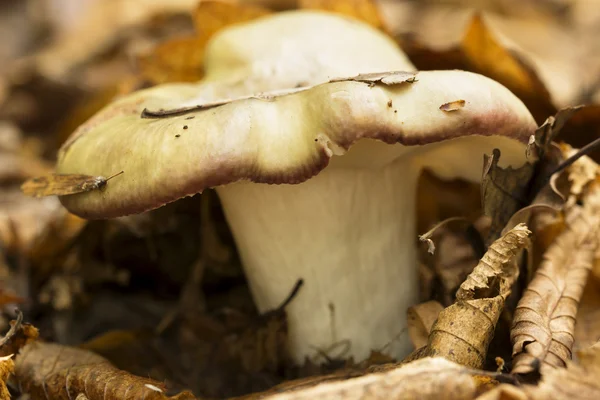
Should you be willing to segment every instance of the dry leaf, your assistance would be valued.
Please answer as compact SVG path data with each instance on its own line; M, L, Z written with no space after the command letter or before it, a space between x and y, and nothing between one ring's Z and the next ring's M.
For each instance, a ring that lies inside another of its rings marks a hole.
M600 212L600 191L595 184L583 200L583 206L574 205L566 211L566 229L557 238L545 254L543 261L519 302L515 311L511 337L513 344L513 373L528 373L536 369L535 363L542 362L542 372L554 367L563 367L571 357L574 335L575 319L577 308L599 244Z
M11 397L6 384L10 375L14 372L14 363L12 354L7 356L0 357L0 400L10 400Z
M38 177L27 180L21 185L21 189L25 195L36 197L42 197L56 195L61 196L103 189L109 180L124 173L121 171L107 178L100 176L94 176L75 174L55 174Z
M430 332L433 325L438 317L439 313L443 310L443 306L438 301L429 301L409 308L407 312L407 325L408 333L415 348L417 349L427 345Z
M75 67L103 51L121 38L121 34L128 28L146 23L157 16L172 13L181 13L191 10L197 0L157 0L146 2L142 7L136 2L132 2L128 0L115 0L110 2L102 1L91 1L87 10L77 18L76 23L67 31L62 32L53 43L35 56L35 62L43 75L59 81L64 78Z
M600 281L597 276L592 275L588 280L582 296L576 319L575 331L574 335L575 337L574 350L580 350L592 346L600 340ZM599 260L596 258L594 268L599 268Z
M217 32L225 27L238 23L247 22L272 13L269 9L242 1L228 1L206 0L200 2L193 14L194 24L199 37L202 37L207 39L211 37Z
M186 392L170 397L165 394L164 385L151 379L135 376L125 371L119 370L102 357L87 351L57 344L34 342L24 347L16 359L15 373L21 392L29 394L32 400L53 398L60 399L70 399L75 398L80 394L84 394L89 400L164 399L182 400L195 398L191 393Z
M446 103L445 103L440 106L439 109L443 111L450 112L459 110L465 106L466 102L465 100L458 100Z
M574 109L570 117L564 124L564 126L556 138L569 144L576 148L582 148L587 144L600 137L600 104L593 104ZM595 153L590 156L597 162L600 161L600 153Z
M156 46L150 53L143 55L138 58L138 64L142 78L154 85L159 84L173 82L195 82L201 79L204 74L203 70L205 39L196 37L183 37L181 38L171 39Z
M458 46L441 51L435 50L413 39L406 39L401 43L402 47L419 70L450 69L463 69L482 74L499 82L508 88L521 99L539 122L543 121L547 116L555 113L556 109L551 100L548 91L531 66L516 54L504 47L487 26L480 14L476 14L472 17L461 42Z
M600 345L596 344L592 347L578 353L579 364L568 360L565 368L550 369L546 371L538 385L524 385L517 387L506 384L501 385L477 398L477 400L561 400L565 399L596 400L600 397L600 382L598 378L600 374Z
M534 177L535 165L528 163L516 169L509 167L505 169L498 167L498 163L500 156L500 151L495 148L492 155L484 155L484 165L483 176L481 186L481 197L485 215L491 217L492 223L488 237L488 242L495 240L500 234L511 218L516 212L529 204L529 195L530 187L527 183Z
M417 73L412 72L395 71L397 72L368 73L360 74L353 77L340 77L329 80L331 82L342 82L349 81L366 83L371 84L379 83L380 82L385 85L395 85L403 83L411 83L415 82Z
M365 400L412 399L425 400L429 399L462 400L475 398L477 394L487 390L494 385L496 374L468 369L442 358L426 358L381 372L368 374L363 376L346 379L334 375L314 378L310 381L302 380L295 385L292 381L280 388L276 388L266 393L259 393L241 398L236 400L252 400L257 399L280 400L303 400L326 399Z
M200 1L193 14L194 23L196 30L196 36L185 37L169 40L159 45L148 54L139 58L142 77L154 84L173 82L192 82L200 80L203 76L203 68L205 48L210 38L218 31L233 24L246 22L271 13L268 9L258 6L235 1L231 2L210 0Z
M575 161L568 169L568 179L571 184L569 191L571 195L577 196L582 194L583 188L596 179L596 177L600 175L600 167L589 156L582 156ZM573 148L565 143L561 143L559 146L564 158L566 159L578 153L578 150Z
M516 256L529 242L528 238L531 233L524 224L520 224L492 244L482 259L458 290L455 303L442 311L432 328L429 337L428 350L426 354L430 356L442 356L450 360L469 367L480 368L484 365L489 345L493 337L497 322L513 283L517 279L519 272L516 262Z
M379 29L384 29L385 25L376 3L374 0L298 0L298 8L323 10L349 16L363 21Z
M2 357L18 353L23 347L37 339L39 334L38 330L30 324L22 324L23 314L19 311L17 311L17 319L10 322L11 327L4 337L0 339L0 357Z

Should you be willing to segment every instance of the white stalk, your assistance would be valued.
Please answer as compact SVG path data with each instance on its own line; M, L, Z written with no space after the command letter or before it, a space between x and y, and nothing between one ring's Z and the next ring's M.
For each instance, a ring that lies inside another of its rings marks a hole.
M367 358L371 350L380 350L399 359L412 349L406 331L406 308L418 301L418 284L415 239L415 194L419 168L409 161L401 160L376 168L342 168L331 165L315 177L299 185L269 185L244 182L217 188L229 224L233 232L255 302L261 312L275 308L284 300L299 278L304 279L304 285L287 309L288 314L290 351L296 362L303 363L304 359L343 341L351 345L349 355L357 361Z

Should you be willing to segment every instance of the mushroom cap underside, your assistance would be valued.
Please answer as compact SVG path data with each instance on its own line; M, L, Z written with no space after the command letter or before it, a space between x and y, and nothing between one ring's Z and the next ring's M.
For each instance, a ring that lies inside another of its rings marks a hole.
M57 172L108 176L123 170L123 174L109 182L104 189L60 197L63 204L72 212L85 218L108 218L146 211L208 188L244 180L265 184L297 184L309 179L327 166L332 156L343 154L358 142L378 142L393 145L394 151L386 155L386 161L421 153L435 143L462 143L469 137L503 137L520 144L525 143L536 128L535 122L522 102L500 84L483 76L463 71L428 71L415 73L389 73L337 80L287 94L238 99L209 107L177 111L177 104L189 104L189 99L194 97L196 86L189 84L172 84L140 91L112 103L78 129L58 154ZM348 167L382 164L381 149L392 147L379 145L355 153ZM474 156L480 164L481 155L466 154L460 146L451 146L451 154L443 156L445 165L452 171L452 164ZM524 159L524 151L519 150L518 159ZM141 118L144 109L148 118Z

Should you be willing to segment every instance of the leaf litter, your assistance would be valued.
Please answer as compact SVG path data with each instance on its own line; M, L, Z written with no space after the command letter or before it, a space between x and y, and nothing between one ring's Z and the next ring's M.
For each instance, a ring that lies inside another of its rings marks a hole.
M35 328L19 322L1 346L0 381L6 382L13 358L17 362L14 376L33 398L51 393L76 398L100 399L99 377L104 377L105 389L118 398L125 382L133 384L130 395L192 396L185 388L209 397L234 396L280 386L248 398L308 398L338 396L373 399L400 396L463 398L492 398L500 394L516 398L597 397L597 385L593 380L597 348L583 350L576 361L571 361L575 317L580 299L588 316L594 315L594 302L581 293L585 284L594 280L593 225L584 225L598 217L593 208L597 165L584 156L560 173L551 174L578 150L550 143L558 138L584 147L597 127L597 106L560 110L557 114L548 91L533 69L515 51L507 50L486 26L486 17L474 16L460 45L445 52L409 45L410 58L422 69L435 62L480 72L503 83L521 97L542 124L531 144L531 160L537 163L522 170L502 170L496 165L501 154L492 153L485 164L482 203L491 227L469 214L469 225L487 241L476 246L461 230L446 224L426 237L438 245L431 271L427 301L442 287L441 301L413 307L410 330L415 343L427 345L414 358L441 353L458 364L436 357L397 364L377 351L361 363L323 355L329 366L308 365L290 370L285 354L286 330L285 313L280 309L260 317L252 306L222 214L212 209L215 226L212 233L183 230L184 235L173 234L191 214L151 213L152 229L140 228L137 222L81 222L69 216L51 214L50 224L23 239L1 239L10 245L10 252L0 252L7 272L26 271L35 279L16 280L23 289L7 292L7 306L18 300L25 308L50 317L34 318L46 340L72 344L82 343L81 325L81 311L91 303L99 303L100 295L91 271L101 269L117 291L107 291L118 306L88 315L90 319L109 314L132 321L145 318L126 313L126 298L119 291L136 291L138 285L168 298L167 305L175 317L159 331L118 331L111 325L90 330L96 338L83 346L109 358L73 346L41 341ZM188 33L178 39L161 32L161 38L171 38L137 59L142 72L101 74L111 83L89 83L94 68L104 68L120 49L101 62L88 54L101 52L102 42L77 57L67 57L54 71L48 63L39 70L71 80L76 87L84 83L111 96L99 95L95 110L117 93L161 82L188 81L202 77L204 47L209 37L225 26L271 13L269 1L260 4L202 2L193 13L195 33L180 27L174 30ZM298 6L339 12L368 21L376 28L389 31L374 3L366 0L291 1L286 7ZM74 292L65 307L40 308L42 293L60 282L82 282L84 291ZM138 345L141 352L156 354L154 363L173 367L148 379L150 366L128 364L116 355ZM513 375L484 371L500 353L514 372L541 372L541 379L530 385L519 383ZM515 360L494 349L492 339L507 336L500 327L514 313ZM451 196L438 196L446 209L422 208L425 218L435 223L456 214L448 213ZM0 118L13 118L15 104L25 104L14 91L30 87L9 84L7 95L14 107L9 113L0 108ZM34 130L21 122L28 119L42 121L49 117L29 111L16 119L28 138ZM539 285L553 287L544 299L523 304ZM583 339L597 337L600 328L588 323ZM461 100L442 105L449 112L460 112ZM515 262L526 245L529 262L519 266ZM206 237L199 255L192 250L198 236ZM139 303L162 310L151 295ZM532 245L524 238L524 222L533 232ZM70 119L73 108L65 107L56 114ZM32 225L24 216L14 216L15 224ZM181 288L186 280L185 295L173 294L172 285ZM154 310L153 322L170 314ZM451 183L461 189L464 212L467 196L459 183ZM116 271L126 272L130 280L116 278ZM21 168L22 178L38 175ZM87 73L64 74L76 67ZM38 155L25 157L45 165ZM123 35L119 24L110 35ZM145 16L133 23L150 24ZM33 96L36 104L44 104L41 96ZM285 379L313 375L296 382ZM535 254L545 257L538 267ZM3 189L17 182L2 181ZM164 381L172 391L162 393ZM148 254L140 259L138 247ZM241 289L222 291L226 285ZM160 4L148 12L157 14ZM44 359L56 361L50 368ZM160 260L168 260L161 271ZM552 213L539 214L544 207Z

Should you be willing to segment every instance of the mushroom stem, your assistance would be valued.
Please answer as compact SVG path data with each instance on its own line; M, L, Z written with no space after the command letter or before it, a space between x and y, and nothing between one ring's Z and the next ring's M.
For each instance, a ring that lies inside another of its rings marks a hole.
M372 350L380 350L399 359L412 349L406 332L406 308L418 301L418 284L415 241L415 190L420 168L404 158L377 168L337 168L331 165L317 176L299 185L274 185L238 183L216 188L237 244L254 299L261 313L279 305L296 281L301 278L306 284L287 309L289 326L289 350L297 363L345 341L350 345L349 353L335 356L353 356L356 361L367 358Z

